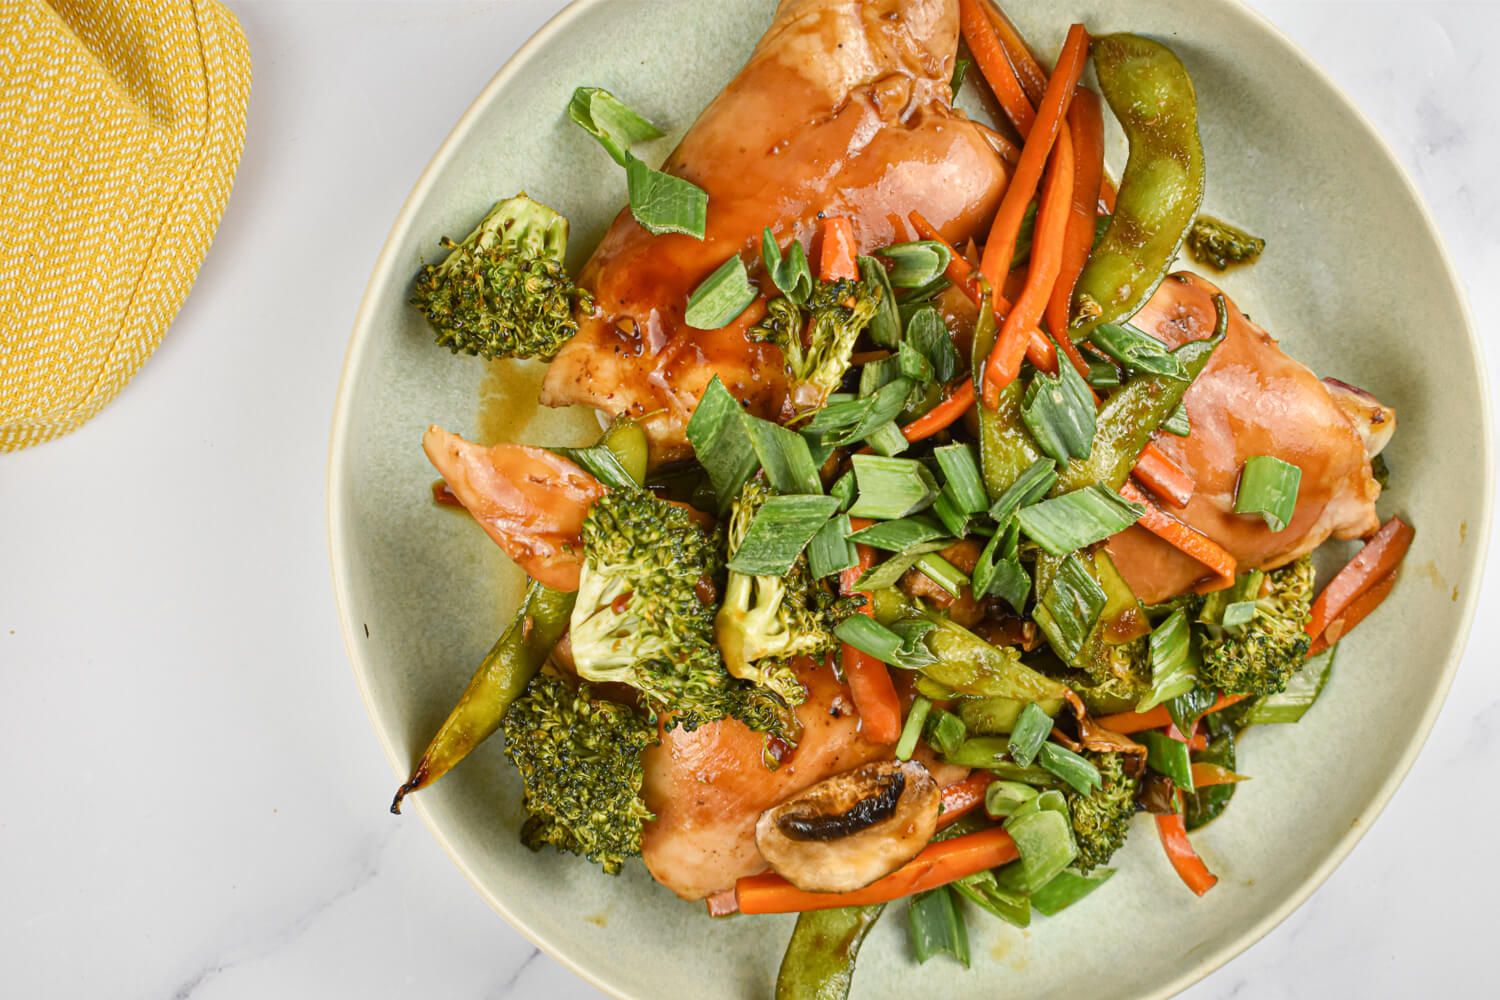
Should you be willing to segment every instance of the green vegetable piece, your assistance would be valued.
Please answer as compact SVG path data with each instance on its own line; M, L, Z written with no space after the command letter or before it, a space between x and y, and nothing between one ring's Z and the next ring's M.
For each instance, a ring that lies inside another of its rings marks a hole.
M1090 633L1099 619L1108 598L1099 582L1092 576L1078 555L1074 553L1063 560L1033 611L1033 616L1052 648L1064 662L1072 663L1078 658Z
M664 133L608 91L598 87L579 87L574 92L567 110L570 119L595 138L621 167L627 166L630 147L636 143L662 137Z
M1084 357L1090 369L1085 376L1085 380L1093 389L1113 389L1121 385L1120 372L1111 361Z
M744 414L743 420L760 466L765 472L771 486L777 493L818 495L823 492L819 471L806 438L794 431L774 423Z
M1061 464L1073 459L1084 459L1089 456L1096 427L1096 404L1088 385L1072 364L1063 364L1055 377L1039 371L1033 378L1023 398L1022 418L1042 452Z
M1045 497L1057 480L1057 467L1051 459L1041 458L1025 469L999 497L990 508L990 514L997 524L1005 525L1020 508L1034 504Z
M1038 760L1043 767L1060 778L1075 791L1081 794L1086 794L1100 787L1102 780L1097 768L1084 757L1056 743L1046 742L1041 745Z
M1090 486L1022 508L1017 512L1017 519L1023 532L1050 554L1061 557L1116 534L1135 523L1144 512L1143 507L1125 499L1112 490L1096 486Z
M847 539L852 529L848 514L839 513L824 525L813 538L808 548L809 569L815 579L827 578L858 565L858 556L854 543Z
M1201 717L1217 700L1216 691L1200 686L1172 698L1165 703L1173 723L1180 733L1190 734Z
M888 262L889 281L893 287L906 289L921 288L943 275L953 256L945 244L934 241L916 241L891 245L876 253Z
M814 536L837 511L838 501L834 498L818 495L777 495L766 498L755 514L728 564L732 571L756 576L779 575L788 572Z
M1261 514L1271 531L1278 532L1284 530L1293 517L1301 479L1301 468L1272 456L1252 456L1244 463L1237 489L1234 509L1237 514Z
M938 311L930 306L922 306L914 311L906 323L906 330L903 344L908 344L927 358L932 367L934 380L946 384L958 374L960 359L951 334Z
M988 815L998 819L1008 817L1022 808L1031 804L1038 796L1038 791L1030 785L1015 781L995 780L986 787L985 802L985 809Z
M1009 741L1009 751L1012 758L1018 764L1029 767L1035 761L1053 726L1051 715L1034 702L1027 704L1017 720Z
M1160 429L1177 437L1188 437L1192 431L1188 413L1184 404L1179 404L1161 425Z
M894 752L896 759L905 761L910 759L922 734L925 722L932 708L931 700L919 695L913 700Z
M780 250L770 229L765 227L762 238L762 257L765 268L773 283L783 295L800 307L806 303L814 287L814 281L805 251L800 241L793 240L784 256Z
M975 565L972 576L973 593L979 598L991 595L998 596L1007 601L1018 615L1024 613L1024 606L1032 585L1031 577L1020 563L1019 552L1019 524L1012 520L1006 528L997 531L988 541Z
M990 497L997 501L1041 456L1022 419L1022 384L1016 379L1001 392L995 409L979 406L981 468ZM992 308L987 296L981 307L974 330L971 357L977 398L982 398L982 372L997 334Z
M1066 814L1047 809L1039 809L1034 812L1012 816L1005 826L1014 840L1020 856L1018 860L998 870L995 877L1001 888L1029 894L1042 888L1068 866L1077 854Z
M717 498L719 514L727 511L742 487L756 472L759 462L754 442L747 427L743 407L725 387L716 374L707 387L686 427L686 435L699 462L707 473Z
M849 513L853 516L880 519L904 518L927 508L937 497L939 489L933 476L922 463L909 459L862 454L855 454L851 460L859 491L855 502Z
M1015 699L1000 697L962 699L958 705L959 715L969 732L979 735L1007 735L1011 733L1022 711L1028 703Z
M750 281L743 260L734 254L710 274L689 296L684 316L687 325L700 330L716 330L727 326L743 313L758 295L758 290Z
M1286 724L1298 722L1314 704L1330 678L1337 645L1307 660L1300 670L1293 674L1283 691L1259 697L1245 703L1245 708L1238 707L1238 719L1243 725L1260 724Z
M1193 690L1198 680L1196 667L1199 662L1193 647L1190 627L1185 609L1178 609L1155 627L1150 635L1151 687L1138 703L1135 710L1143 712Z
M437 781L499 728L507 710L538 671L566 631L576 595L555 591L531 580L515 616L481 662L458 701L427 746L407 781L399 788L391 804L391 812L399 814L404 797Z
M969 445L961 442L940 447L934 450L934 455L943 474L946 484L952 487L954 496L965 513L978 513L986 511L991 506L974 452Z
M1159 375L1185 381L1186 375L1180 360L1173 355L1162 342L1128 323L1104 323L1095 328L1090 337L1090 342L1127 370Z
M1126 840L1130 823L1136 811L1136 797L1139 781L1127 773L1124 754L1087 751L1084 756L1095 768L1099 776L1099 784L1090 791L1071 790L1066 795L1071 824L1078 851L1075 867L1084 874L1107 863Z
M915 552L893 556L873 566L858 578L855 589L860 592L869 592L894 587L914 564L920 555Z
M908 907L910 939L915 957L920 964L937 954L950 955L967 968L970 962L969 942L962 913L947 886L917 894L911 900Z
M962 511L959 504L954 498L951 488L945 484L933 504L932 512L944 526L950 537L961 538L970 535L975 528L975 517Z
M1190 792L1195 790L1190 766L1190 757L1187 744L1168 736L1162 732L1153 730L1138 735L1137 740L1146 746L1148 751L1147 764L1149 768L1169 777L1178 788Z
M585 448L559 448L551 449L579 465L609 487L617 489L637 488L644 483L648 464L649 442L640 425L626 418L617 418L611 424L598 444Z
M708 196L702 189L686 180L649 167L632 155L627 162L627 183L632 214L640 225L653 235L682 234L702 240L705 234Z
M985 870L956 881L949 886L953 891L993 915L1013 925L1024 929L1030 925L1031 907L1029 899L1025 894L1001 889L992 870Z
M882 425L866 437L866 443L876 454L887 456L895 456L909 449L910 443L905 437L900 428L893 420Z
M934 709L929 716L925 729L927 743L940 754L944 754L956 751L963 743L967 735L966 727L959 716L942 709Z
M800 914L780 966L775 989L776 1000L848 1000L857 957L863 941L884 910L886 903L866 906L812 911Z
M962 588L969 584L969 577L936 552L922 554L915 562L915 568L941 587L956 600L962 596Z
M1186 245L1194 260L1222 272L1237 264L1253 263L1265 249L1266 241L1230 224L1208 216L1199 216L1187 234Z
M511 705L504 718L505 750L519 772L523 783L523 805L530 817L522 829L522 841L534 850L548 844L562 851L581 854L600 864L606 874L618 874L626 858L639 855L643 823L655 818L639 796L644 777L640 753L658 739L656 725L624 704L593 698L589 684L575 685L554 675L542 673L532 678L523 695Z
M847 511L853 504L857 490L857 483L853 470L844 472L828 490L829 495L839 499L842 511Z
M1131 317L1146 303L1167 274L1202 202L1204 187L1204 157L1198 127L1196 93L1186 69L1169 48L1155 41L1127 33L1094 37L1091 52L1101 91L1125 132L1130 148L1111 223L1092 253L1074 291L1074 317L1069 334L1076 342L1089 336L1099 324Z
M862 284L873 300L872 314L868 322L871 341L878 347L895 348L901 340L902 326L893 290L885 267L872 257L858 256L857 262Z
M1138 375L1109 397L1099 411L1092 451L1087 459L1070 461L1051 491L1055 495L1096 484L1116 491L1124 484L1152 435L1171 412L1177 408L1191 383L1203 370L1220 341L1217 336L1210 340L1190 342L1174 351L1189 379L1185 381L1157 375ZM1221 327L1228 322L1221 307Z
M880 624L867 615L852 615L841 622L835 631L841 641L890 665L903 669L920 669L934 662L934 656L923 642L920 634L903 635Z
M867 397L830 402L812 416L804 428L804 432L816 435L825 443L840 446L852 444L863 439L900 415L911 392L912 382L903 378L896 378Z
M954 751L943 757L947 762L955 765L986 770L1003 779L1045 788L1058 784L1056 777L1039 766L1022 766L1009 759L1008 740L1000 737L974 737L967 740Z
M941 539L947 545L948 539L945 527L938 521L926 515L920 514L895 520L879 522L853 533L849 538L856 543L869 545L880 550L895 552L908 552L925 543Z
M448 252L440 264L423 266L414 281L410 303L427 318L439 344L453 351L490 359L506 357L549 359L578 331L574 309L586 309L592 304L588 293L577 287L562 265L569 232L568 220L550 208L522 194L495 204L479 224L460 244L445 237L439 243Z
M1183 808L1185 825L1189 831L1201 828L1222 814L1232 798L1236 788L1236 782L1226 783L1205 787L1183 795ZM1233 771L1236 765L1236 736L1233 729L1226 727L1218 736L1211 740L1206 748L1191 755L1195 762L1217 765Z
M1078 902L1104 884L1114 874L1114 870L1105 868L1088 875L1068 870L1063 871L1031 895L1032 907L1045 916L1052 917Z

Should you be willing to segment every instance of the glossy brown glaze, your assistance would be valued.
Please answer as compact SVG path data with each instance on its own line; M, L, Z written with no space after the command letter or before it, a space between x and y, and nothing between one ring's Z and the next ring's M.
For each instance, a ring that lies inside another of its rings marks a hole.
M658 818L646 825L642 842L643 861L655 879L686 899L698 899L732 886L737 878L761 871L767 866L755 842L756 823L763 812L827 777L872 760L890 757L890 747L870 744L861 738L849 693L827 665L804 659L797 673L808 690L808 698L796 711L804 732L796 748L777 770L768 770L761 759L765 738L735 721L717 722L688 732L678 729L665 733L661 743L645 750L643 800Z
M958 33L956 0L784 0L746 66L689 130L663 169L693 181L709 194L706 239L650 235L622 210L579 278L598 303L552 365L541 398L548 405L582 404L643 419L652 440L655 463L686 455L685 424L704 388L715 374L758 415L775 418L782 409L785 386L779 349L747 341L745 331L760 317L760 303L722 331L700 331L684 325L683 315L688 294L731 254L741 253L758 280L761 232L769 226L784 247L792 238L810 244L821 214L851 217L860 247L867 251L913 235L904 219L918 210L955 243L970 236L991 216L1006 179L1003 163L974 124L951 108L949 87Z
M469 442L434 425L423 436L424 451L443 477L449 490L508 556L537 581L556 590L577 591L582 557L581 529L589 507L605 491L599 481L572 462L543 448L504 444L487 447Z
M1187 438L1159 434L1157 447L1191 474L1198 487L1186 509L1172 512L1232 552L1242 569L1279 567L1314 549L1329 537L1355 538L1379 528L1374 504L1379 495L1361 434L1318 376L1282 351L1275 340L1230 304L1228 336L1184 398L1192 430ZM1203 566L1138 527L1111 538L1108 549L1118 568L1141 599L1151 604L1183 592L1206 575ZM1211 336L1215 323L1214 286L1198 276L1182 273L1170 277L1131 322L1174 347ZM1240 469L1249 457L1268 454L1298 466L1303 471L1295 516L1283 532L1272 532L1260 517L1234 514L1233 506Z

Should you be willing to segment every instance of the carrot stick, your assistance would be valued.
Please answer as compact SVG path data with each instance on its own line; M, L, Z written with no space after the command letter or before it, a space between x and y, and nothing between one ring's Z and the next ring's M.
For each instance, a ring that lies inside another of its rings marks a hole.
M1037 114L1027 97L995 30L984 10L987 0L959 0L960 29L980 71L1009 119L1024 139L1030 132Z
M1370 540L1366 545L1328 584L1313 602L1306 632L1316 640L1334 620L1345 614L1358 599L1395 571L1409 548L1414 535L1413 529L1398 517L1393 517Z
M1195 762L1190 765L1190 769L1195 789L1219 785L1236 783L1249 779L1219 765L1201 762Z
M945 397L939 404L922 416L902 427L902 432L907 441L914 442L930 437L947 428L960 419L972 406L975 398L972 379L966 374L952 384L946 392Z
M1128 481L1120 491L1126 499L1144 506L1145 511L1137 523L1173 546L1206 566L1214 575L1213 579L1199 586L1199 592L1208 592L1233 585L1237 570L1237 561L1234 556L1207 536L1163 511Z
M1074 157L1071 136L1065 130L1058 135L1042 190L1026 282L1005 320L986 365L984 388L985 404L993 409L997 404L1000 391L1017 376L1030 339L1029 333L1041 320L1062 266L1064 245L1071 212L1074 177Z
M1041 103L1047 83L1047 75L1032 53L1019 31L1000 8L993 3L986 2L983 6L986 14L1029 100L1034 104Z
M1158 832L1168 858L1180 878L1200 898L1217 883L1217 877L1211 873L1193 848L1187 834L1183 817L1178 813L1155 815Z
M951 824L970 812L984 802L986 789L994 779L994 775L986 771L975 771L967 778L944 787L941 791L941 809L936 828L941 829Z
M1326 626L1322 633L1313 640L1308 652L1309 656L1317 655L1338 642L1351 631L1387 597L1395 583L1397 574L1393 571L1348 605L1345 611Z
M1114 214L1117 197L1117 188L1114 182L1106 175L1103 179L1101 186L1100 199L1100 205L1103 214Z
M1068 130L1074 146L1075 170L1071 210L1063 252L1062 267L1045 312L1047 328L1060 342L1066 338L1073 290L1085 266L1094 242L1098 205L1104 170L1104 125L1099 97L1087 88L1079 87L1067 112Z
M857 245L851 220L847 217L830 217L823 220L822 235L822 244L819 262L820 279L828 282L845 279L857 280L859 276L857 261Z
M1162 705L1144 712L1129 711L1106 716L1093 720L1099 727L1118 734L1127 735L1162 728L1173 723L1166 706ZM1221 695L1202 715L1207 716L1245 699L1248 695L1238 694L1236 695Z
M841 665L853 701L860 718L860 731L867 741L877 744L892 744L898 741L902 726L900 702L887 666L884 662L847 644L841 644ZM860 576L874 564L875 552L868 546L858 545L859 565L843 572L839 580L845 594L852 594ZM873 614L869 593L861 593L866 601L860 613ZM865 522L855 529L869 526L870 522ZM864 519L851 519L852 525Z
M903 867L861 889L840 893L813 892L797 889L781 876L771 872L739 878L735 889L740 911L749 914L799 912L887 902L941 886L978 872L997 867L1017 859L1019 855L1015 843L1002 827L992 828L931 844Z
M1034 197L1087 57L1089 37L1080 23L1071 27L1043 99L1038 109L1035 124L1027 136L1020 159L1007 186L986 242L980 270L992 287L998 287L1014 255L1017 239L1026 209Z
M1179 508L1186 506L1196 489L1196 483L1190 475L1158 449L1154 444L1149 444L1143 450L1133 471L1136 477L1157 496Z

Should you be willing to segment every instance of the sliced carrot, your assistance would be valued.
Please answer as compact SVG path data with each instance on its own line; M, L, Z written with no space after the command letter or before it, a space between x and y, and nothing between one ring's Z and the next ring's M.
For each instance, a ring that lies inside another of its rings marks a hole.
M1104 170L1104 128L1100 98L1090 90L1079 87L1067 112L1067 124L1074 148L1075 170L1071 211L1063 251L1062 266L1045 313L1047 328L1060 343L1067 338L1073 290L1086 264L1095 239L1098 205Z
M1131 483L1127 482L1120 492L1125 498L1145 507L1145 511L1137 523L1144 528L1204 565L1212 572L1214 577L1198 587L1199 592L1209 592L1233 585L1237 570L1237 561L1234 556L1206 535L1163 511Z
M1074 177L1072 137L1064 130L1057 137L1042 189L1026 281L1013 307L1007 315L986 365L984 387L984 403L991 408L996 407L1000 391L1016 377L1030 341L1030 333L1041 320L1062 267L1063 251L1071 212Z
M1183 817L1179 812L1155 816L1158 832L1168 858L1180 878L1200 898L1217 883L1217 877L1212 874L1192 846L1187 834Z
M820 278L824 281L833 281L847 279L858 280L857 246L851 218L839 216L824 219L822 227L822 243L819 261Z
M877 744L892 744L898 741L902 726L900 701L888 668L884 662L847 644L841 644L841 666L860 720L860 732L867 741ZM841 573L840 582L845 595L858 593L866 599L861 613L872 614L870 594L854 591L860 576L874 564L875 552L871 547L858 545L859 565ZM871 523L861 519L850 519L857 531Z
M1009 119L1024 139L1031 132L1036 113L1022 86L999 38L985 11L987 0L959 0L960 26L961 33L973 56L981 74Z
M960 419L973 405L975 399L972 378L963 376L950 386L941 402L922 416L902 427L902 432L907 441L914 442L930 437L947 428Z
M1217 785L1230 784L1248 780L1245 776L1237 774L1231 770L1216 764L1200 762L1193 762L1190 767L1194 788L1212 787Z
M1394 585L1398 573L1393 571L1348 605L1344 612L1328 624L1320 635L1313 640L1308 652L1309 656L1317 655L1338 642L1351 631L1385 600Z
M1126 735L1163 728L1173 723L1166 706L1158 706L1145 712L1130 711L1109 715L1093 720L1099 727L1122 735ZM1202 714L1205 716L1219 711L1245 699L1249 695L1237 694L1235 695L1222 695Z
M937 823L938 829L944 828L983 804L988 786L995 779L994 775L986 771L975 771L968 777L958 782L948 785L941 789L941 810Z
M1393 517L1370 540L1365 546L1327 585L1314 601L1306 630L1315 640L1360 597L1394 572L1404 558L1414 536L1414 530L1398 517Z
M1196 483L1190 475L1152 444L1148 444L1143 450L1133 471L1138 480L1157 496L1179 508L1186 507L1196 489Z
M1041 102L1047 83L1047 75L1033 54L1018 30L1003 11L995 3L985 2L984 9L1026 94L1034 105Z
M1019 857L1015 843L1003 828L995 827L929 845L910 862L888 875L861 889L840 893L811 892L796 888L779 875L767 873L739 878L735 889L740 911L749 914L801 912L887 902L945 885L964 877L1011 862Z
M1036 122L1026 138L1021 157L1006 188L986 242L980 270L992 287L998 286L1014 255L1017 241L1026 209L1035 195L1054 144L1062 129L1063 120L1088 54L1088 34L1080 23L1071 27L1043 99L1038 108Z
M1115 210L1118 190L1116 184L1106 175L1101 183L1100 204L1103 214L1113 214Z

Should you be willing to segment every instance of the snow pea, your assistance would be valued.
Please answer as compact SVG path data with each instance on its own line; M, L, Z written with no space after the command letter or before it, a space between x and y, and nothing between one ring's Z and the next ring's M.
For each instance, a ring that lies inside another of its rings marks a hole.
M1097 325L1128 319L1146 303L1165 276L1198 212L1204 194L1204 162L1194 86L1183 64L1169 48L1155 41L1129 34L1116 34L1093 38L1091 51L1101 90L1129 140L1129 154L1111 223L1091 255L1074 291L1074 318L1068 331L1074 342L1087 338Z
M800 914L780 967L775 990L776 1000L846 1000L849 994L858 953L865 937L883 912L887 904L881 904L812 911Z
M991 502L996 501L1041 455L1022 420L1022 383L1018 378L1001 391L996 408L978 407L981 471ZM972 350L972 367L977 382L997 336L997 329L987 294L974 330ZM976 393L982 393L982 386L976 384Z
M398 789L390 809L398 815L405 795L430 785L468 755L498 728L507 710L548 657L568 627L576 595L552 590L531 580L518 612L479 666L459 700L429 744L407 782Z

